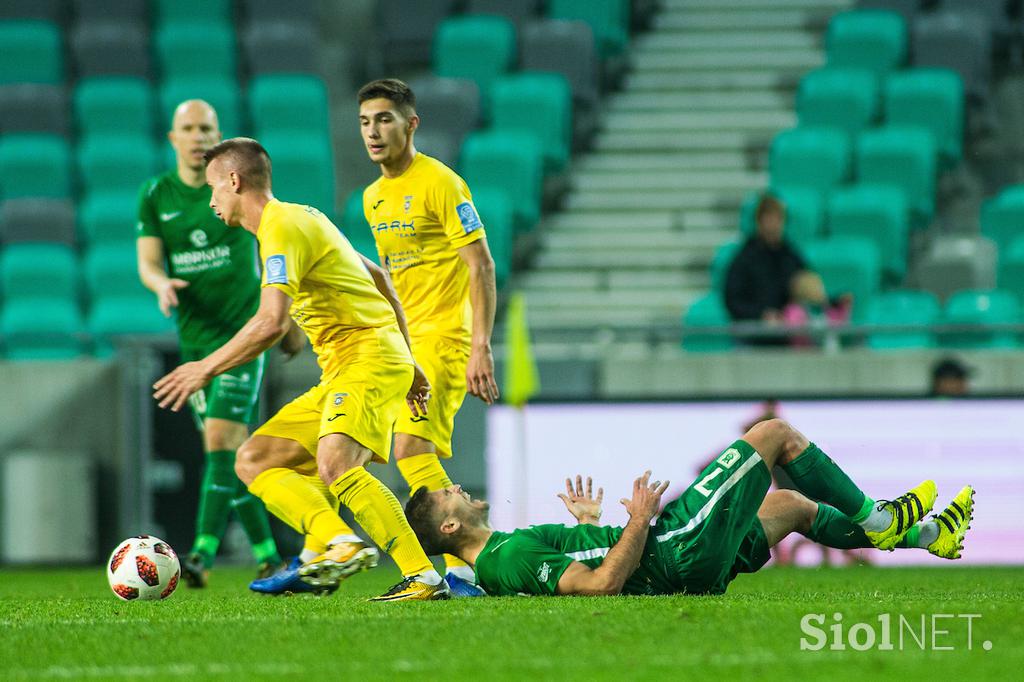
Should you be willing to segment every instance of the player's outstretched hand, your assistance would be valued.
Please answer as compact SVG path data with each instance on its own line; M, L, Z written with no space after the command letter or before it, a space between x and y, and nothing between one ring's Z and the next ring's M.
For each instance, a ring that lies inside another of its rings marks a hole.
M426 416L427 412L427 404L431 389L430 383L423 370L418 364L414 364L414 377L412 385L409 390L406 397L407 403L414 417Z
M572 479L566 478L566 493L557 494L566 506L569 512L581 523L587 523L597 525L601 515L601 503L603 499L603 488L598 488L596 497L593 496L592 478L588 476L585 482L585 487L581 476L577 474L574 488Z
M153 385L154 391L154 397L158 402L160 408L169 409L175 412L180 411L190 396L206 385L212 378L206 370L202 362L190 362L182 365L160 379Z
M158 293L158 304L161 311L165 317L170 317L171 312L171 308L179 306L177 291L189 286L189 282L181 279L173 278L169 278L160 287Z
M468 392L490 405L497 401L500 396L495 378L494 361L492 352L490 348L478 348L474 347L471 351L466 370L467 388Z
M643 475L634 481L632 499L621 499L620 501L626 508L631 518L638 518L648 522L657 514L660 507L661 497L669 485L669 481L662 482L658 481L650 482L651 471L647 470Z

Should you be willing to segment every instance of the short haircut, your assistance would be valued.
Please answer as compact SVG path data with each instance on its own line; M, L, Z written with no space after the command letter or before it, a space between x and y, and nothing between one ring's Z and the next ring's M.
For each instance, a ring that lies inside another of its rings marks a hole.
M405 508L405 513L411 527L418 538L426 554L435 555L454 552L458 549L456 541L452 534L442 533L440 529L441 516L437 511L436 506L425 487L420 487L411 497Z
M270 156L264 147L254 139L242 137L235 137L223 141L204 152L204 161L207 166L216 158L223 156L229 159L233 164L235 169L243 179L258 188L270 188L272 179L272 166Z
M415 114L416 100L414 93L406 83L400 80L388 78L371 81L358 90L357 99L359 105L368 100L381 98L386 99L393 103L400 113L407 118Z
M781 215L785 214L785 207L782 201L773 194L766 192L761 197L755 210L755 221L759 224L765 214L771 212L775 212Z

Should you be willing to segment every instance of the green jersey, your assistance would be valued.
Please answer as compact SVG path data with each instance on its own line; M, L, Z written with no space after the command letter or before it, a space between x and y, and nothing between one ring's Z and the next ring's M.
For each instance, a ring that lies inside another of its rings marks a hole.
M195 189L182 182L175 169L147 181L140 190L137 237L159 237L163 243L168 276L189 281L189 286L177 291L179 303L176 316L180 342L183 348L217 347L234 335L257 310L260 296L260 278L255 237L243 229L225 225L210 209L211 190L207 185Z
M480 585L490 596L539 595L555 595L559 579L570 564L577 560L592 569L600 566L605 557L622 535L623 528L583 524L572 527L556 524L545 524L508 532L494 532L477 558L475 569ZM622 594L670 594L678 591L669 578L668 570L652 534L649 534L638 568L630 575L622 590Z

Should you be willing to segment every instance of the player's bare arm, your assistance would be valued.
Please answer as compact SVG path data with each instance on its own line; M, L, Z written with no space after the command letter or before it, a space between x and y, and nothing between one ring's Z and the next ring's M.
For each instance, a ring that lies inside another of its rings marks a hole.
M601 505L603 498L603 488L598 488L596 498L593 494L592 478L588 476L585 482L585 486L581 475L577 475L575 479L575 488L571 478L566 478L566 493L559 493L558 495L574 518L581 524L600 525L599 520L602 512Z
M183 364L159 380L154 385L154 397L162 408L168 408L176 412L182 408L190 396L204 386L214 377L228 370L250 361L275 344L288 332L292 323L288 313L293 299L275 287L264 287L261 291L260 305L255 315L225 344L202 360Z
M404 311L387 271L369 259L359 254L365 266L370 274L378 291L385 297L394 310L398 325L411 353L411 343ZM407 396L407 403L414 416L425 416L427 412L427 404L431 387L428 379L420 366L414 362L414 379Z
M140 279L144 286L156 295L161 312L166 317L170 317L171 309L178 306L177 291L189 286L189 282L181 279L168 277L164 263L164 250L162 240L158 237L152 237L147 236L137 238L137 266Z
M491 347L491 343L496 307L496 289L495 266L485 239L481 239L459 249L458 254L469 269L469 293L472 312L472 332L471 351L467 366L467 389L469 393L479 398L489 405L494 403L500 396L494 373L494 361Z
M638 567L652 519L659 510L661 497L669 485L668 481L650 483L651 472L647 471L634 482L632 498L619 500L626 508L630 518L619 540L610 550L601 565L593 570L579 562L572 563L561 576L557 585L557 595L616 595L620 593L627 579Z

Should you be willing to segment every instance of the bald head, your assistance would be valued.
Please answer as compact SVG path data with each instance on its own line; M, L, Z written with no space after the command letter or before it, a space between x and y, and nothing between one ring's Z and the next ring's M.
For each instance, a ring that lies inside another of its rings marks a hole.
M215 109L208 103L198 98L181 102L175 109L172 121L172 126L168 136L177 156L179 171L187 170L201 175L204 164L203 159L205 152L221 140L218 118Z

